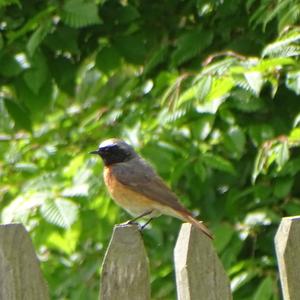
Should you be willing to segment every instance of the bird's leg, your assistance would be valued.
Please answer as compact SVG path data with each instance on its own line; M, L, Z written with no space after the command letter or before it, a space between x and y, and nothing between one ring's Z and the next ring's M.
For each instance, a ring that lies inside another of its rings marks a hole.
M154 210L151 210L147 211L136 217L132 219L125 223L128 224L135 224L135 222L139 219L152 213L153 211Z
M143 230L153 219L154 218L149 218L149 219L146 223L141 226L141 230Z

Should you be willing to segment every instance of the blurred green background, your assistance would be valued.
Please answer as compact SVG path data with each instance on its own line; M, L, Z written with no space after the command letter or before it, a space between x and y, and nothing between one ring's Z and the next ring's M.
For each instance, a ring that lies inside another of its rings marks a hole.
M300 100L299 29L300 0L201 0L121 1L89 0L36 1L0 0L0 202L2 223L23 222L29 230L50 288L52 299L97 299L99 287L99 270L114 224L128 220L129 216L110 200L102 181L102 162L87 154L96 148L101 140L112 137L122 137L157 168L158 173L166 180L187 208L200 215L215 235L215 246L231 279L235 300L263 300L280 299L280 294L273 239L281 217L300 213L300 153ZM181 221L161 216L143 234L151 265L152 299L176 299L172 254Z

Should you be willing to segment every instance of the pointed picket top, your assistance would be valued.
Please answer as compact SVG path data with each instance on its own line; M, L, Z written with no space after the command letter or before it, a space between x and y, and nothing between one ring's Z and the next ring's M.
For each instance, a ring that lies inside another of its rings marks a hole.
M178 300L197 300L201 299L210 300L228 300L232 299L229 280L217 255L212 242L206 235L195 228L190 224L184 223L181 228L174 251L174 258Z
M49 298L48 289L40 270L39 263L30 238L26 230L22 224L8 224L6 225L0 225L0 299L11 300L16 300L20 299L27 300L48 300Z
M150 281L148 259L141 235L137 225L117 225L114 229L113 234L106 253L102 267L100 289L100 300L114 300L118 299L125 300L150 300Z

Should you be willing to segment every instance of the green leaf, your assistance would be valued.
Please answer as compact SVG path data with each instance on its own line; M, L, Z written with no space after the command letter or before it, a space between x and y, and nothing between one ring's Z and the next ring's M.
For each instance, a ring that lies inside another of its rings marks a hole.
M270 125L266 123L261 124L257 124L253 123L249 129L249 134L251 138L254 145L259 146L266 141L271 139L274 138L274 128Z
M218 155L207 153L206 153L202 155L203 164L204 163L211 168L216 169L222 171L223 171L232 175L236 175L236 171L232 163Z
M298 128L294 128L291 132L288 137L288 143L290 146L295 145L299 145L300 143L300 128L296 127Z
M117 37L113 43L113 44L118 52L119 53L130 63L135 64L142 64L144 61L146 56L147 50L144 41L143 35L140 33L136 33L131 35L126 36L126 35Z
M138 18L140 17L140 15L138 11L133 5L128 4L125 6L123 6L118 9L117 15L118 23L121 24L126 24L132 22Z
M178 85L175 85L173 90L174 94L172 95L176 96L175 98L176 106L179 107L188 102L191 102L192 100L196 100L196 87L194 86L192 86L181 93L180 97L177 99L179 93L179 89L180 89Z
M239 89L231 92L230 99L230 105L239 110L245 112L254 112L258 111L263 110L266 106L263 100L259 98L254 96L253 93L243 89Z
M259 72L246 72L245 75L245 77L249 85L254 93L258 96L260 93L262 87L264 83L264 80L262 74Z
M1 0L0 3L0 8L3 7L9 6L15 4L17 4L20 8L21 4L19 0Z
M231 67L235 66L237 64L237 60L236 58L228 57L226 58L225 58L220 61L213 63L211 63L208 65L203 69L201 77L204 75L224 75L229 71Z
M31 120L30 120L28 112L24 108L14 101L13 101L9 99L4 99L5 106L9 114L14 121L16 125L17 128L21 128L27 130L27 131L31 131L32 127Z
M272 278L269 276L264 279L263 280L260 284L254 295L254 296L253 300L269 300L273 299L273 292L274 286Z
M206 96L205 99L206 102L211 101L217 99L224 99L228 97L229 93L234 86L235 84L233 78L229 77L222 77L224 78L215 79L213 80L210 91L209 92Z
M68 230L63 233L65 234L61 234L58 232L52 231L47 237L46 241L47 245L50 249L54 249L65 252L66 254L71 255L74 251L76 247L76 245L78 241L78 236L79 232L77 230L77 232L73 230Z
M286 141L284 141L278 144L274 149L276 153L276 162L278 166L278 170L281 170L282 168L286 163L289 159L289 153L288 142Z
M199 101L203 101L210 91L212 84L212 76L203 76L200 80L195 83L196 89L195 94L196 92L196 96Z
M161 47L154 52L146 62L145 65L144 70L144 74L148 74L151 71L161 63L163 62L167 55L168 51L168 47L165 45L161 45Z
M213 115L207 114L199 114L199 116L198 120L191 123L190 126L192 132L193 138L197 139L204 140L208 137L211 132L212 131L215 119Z
M78 214L78 209L79 211L78 205L71 201L65 199L59 198L53 200L49 199L47 200L41 205L40 210L43 217L49 222L60 227L66 228L70 228L75 221L77 220Z
M204 182L206 178L207 174L206 169L203 164L204 163L199 162L196 162L194 165L194 170L195 172L199 177L202 182Z
M58 87L63 91L69 95L74 96L75 92L77 69L77 67L71 60L61 56L58 57L54 58L53 58L50 65L49 65L51 72L52 75Z
M293 43L298 42L300 39L300 34L296 29L295 31L287 32L287 34L281 37L276 41L275 42L268 45L263 51L262 55L263 57L268 56L274 57L279 56L288 57L292 56L299 55L300 51L300 47L293 46Z
M257 154L255 159L254 166L252 174L252 183L254 184L259 174L262 172L267 161L267 157L265 153L265 149L264 148L260 148Z
M35 54L33 58L31 59L31 63L32 67L28 69L24 72L24 80L32 92L37 95L39 92L41 88L46 81L48 76L48 70L45 58L40 52Z
M52 27L52 21L50 20L46 20L48 21L43 22L38 28L31 36L27 44L27 50L30 56L33 56L37 48L45 38L50 31Z
M22 66L21 65L14 56L12 56L8 54L3 54L5 55L0 56L0 64L1 66L0 71L0 75L4 76L5 77L13 77L19 75L23 70Z
M231 127L228 131L224 136L224 144L228 151L233 157L240 158L243 154L245 149L246 139L244 132L238 127Z
M295 24L298 20L299 22L300 11L300 7L298 2L296 0L295 4L294 1L285 1L287 5L287 8L284 13L280 13L279 16L279 25L278 23L279 32L281 32L286 28L287 28L291 25ZM280 5L279 3L278 6Z
M9 31L7 35L9 43L11 44L12 43L18 39L24 36L28 33L36 29L39 25L45 21L45 19L51 19L52 17L53 12L57 9L57 7L52 5L53 4L49 4L49 5L45 7L46 8L39 11L37 11L33 16L33 17L25 19L26 23L21 26L17 27L20 29Z
M96 62L96 67L101 71L105 73L108 73L118 68L121 64L121 58L118 52L115 48L115 47L110 46L104 48L99 51L96 57L95 64Z
M197 55L211 44L213 38L213 34L211 31L205 30L200 27L187 32L183 34L177 39L176 44L176 49L173 53L171 57L172 63L173 66L177 66L196 56Z
M293 178L278 178L275 183L274 188L274 195L279 198L281 199L287 196L290 192L294 182Z
M286 78L286 86L290 89L294 91L297 95L300 95L300 71L296 71L294 72L288 72Z
M283 208L284 208L285 213L287 216L291 216L295 215L295 212L299 212L300 210L300 204L299 199L295 198L291 198L293 199L289 199L289 201L285 203Z
M77 29L71 28L67 26L60 26L52 33L48 34L46 38L45 39L44 44L46 44L48 48L52 49L55 52L65 52L74 54L78 54L80 53L78 43L78 37L79 33Z
M241 288L248 283L257 275L255 271L250 269L249 271L247 270L246 270L243 272L238 273L238 275L234 276L231 281L231 287L233 292L235 292L239 289Z
M231 225L230 225L226 223L221 223L223 224L215 225L213 228L214 235L215 239L214 240L214 244L219 254L220 253L226 248L234 234L234 230Z
M38 166L36 164L32 163L21 162L19 163L18 163L14 166L17 172L21 172L33 174L37 172L38 170Z
M61 15L63 21L68 25L75 28L79 28L94 24L99 24L101 21L98 15L98 6L94 3L82 0L67 0L63 6L63 9Z
M66 188L62 191L61 195L66 198L73 198L84 197L88 197L88 192L89 186L85 183L81 184L77 184L71 187L67 188Z
M52 98L52 83L50 79L46 79L43 85L39 89L38 94L35 94L28 86L22 78L18 78L14 83L17 95L18 102L25 104L28 109L32 114L31 117L39 118L43 118L41 112L46 110L49 106L51 102ZM35 85L32 81L32 89Z
M4 223L21 222L26 223L31 215L32 215L34 210L41 205L44 200L45 193L31 192L27 193L23 190L21 194L10 202L1 212L1 221Z

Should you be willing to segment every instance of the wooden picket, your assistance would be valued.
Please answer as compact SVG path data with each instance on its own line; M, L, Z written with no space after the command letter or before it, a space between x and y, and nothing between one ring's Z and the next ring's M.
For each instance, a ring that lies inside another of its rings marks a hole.
M0 300L48 300L49 298L48 289L40 270L38 261L29 235L22 224L9 224L5 225L0 225Z
M174 260L176 277L176 281L178 300L197 300L201 299L210 300L228 300L232 299L230 288L230 282L220 261L216 253L211 240L204 234L189 224L183 224L180 231L174 251Z
M136 225L118 225L120 226L115 226L112 237L105 256L102 268L102 272L100 288L100 300L113 300L111 299L133 300L150 299L150 287L148 259L142 239L141 234Z
M174 260L176 280L177 296L178 300L228 300L232 299L229 280L217 255L211 240L205 235L189 224L183 224L174 249ZM151 300L150 285L150 276L148 258L140 231L136 225L116 225L102 265L99 299L104 300ZM0 300L49 300L48 289L40 270L39 265L30 237L22 224L0 225ZM300 216L294 217L283 218L275 238L275 245L283 296L283 300L300 300L299 282L300 274Z
M275 246L278 264L283 296L284 300L300 300L300 291L299 287L300 283L300 216L295 217L289 217L283 218L280 225L275 238Z

